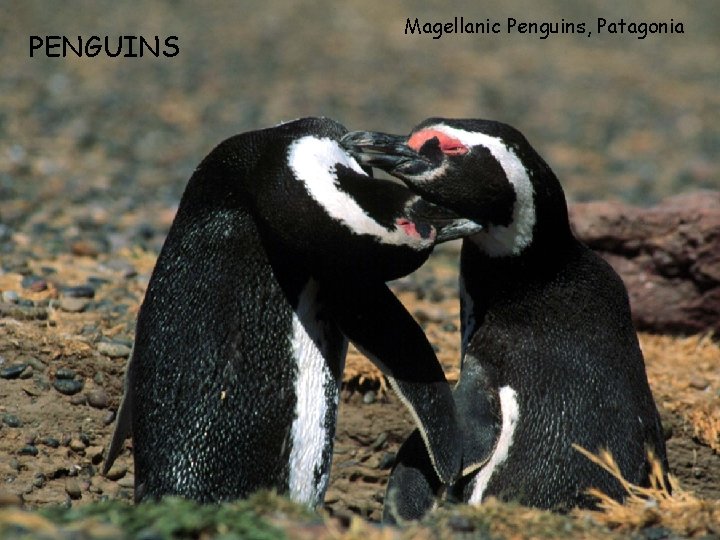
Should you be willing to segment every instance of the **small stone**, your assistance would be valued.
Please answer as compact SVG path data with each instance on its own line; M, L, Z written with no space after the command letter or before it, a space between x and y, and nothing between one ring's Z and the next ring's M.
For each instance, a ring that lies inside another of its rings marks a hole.
M53 383L53 387L59 392L65 395L72 395L76 394L81 391L83 387L83 381L62 379L58 379Z
M95 465L99 464L102 460L104 450L104 446L88 446L85 451L87 457L90 458L91 463Z
M33 367L33 369L39 372L43 372L47 367L45 363L38 359L30 356L25 356L27 357L23 357L23 361L29 365Z
M37 437L36 433L32 432L25 434L24 440L25 444L31 445L35 445L36 441L37 441Z
M92 287L87 285L78 286L68 287L62 289L62 296L69 298L81 298L90 299L94 298L95 294L95 289Z
M29 445L27 445L23 446L19 451L19 455L24 455L37 456L38 454L38 450L36 446L27 444Z
M103 418L103 423L104 425L108 425L112 423L115 419L116 414L113 410L107 412Z
M692 376L688 384L691 388L699 390L705 390L709 386L709 382L705 379L701 377L697 376Z
M41 473L37 473L34 477L32 482L33 486L37 488L42 488L45 484L45 480L46 482L44 475Z
M30 290L33 292L39 292L43 291L47 289L47 282L43 278L34 275L30 275L23 278L21 282L21 286L26 289Z
M109 398L107 392L102 388L96 388L86 393L87 399L88 404L92 407L100 409L108 408L107 407L109 404Z
M475 530L474 526L467 517L456 515L452 515L448 520L448 527L452 530L456 532L471 532Z
M396 458L396 454L392 452L385 452L379 461L377 467L382 470L390 469L394 465Z
M85 298L64 297L59 300L59 306L63 311L76 313L84 311L87 307L89 303L89 300Z
M55 375L57 379L63 379L70 380L74 379L76 375L75 371L68 368L61 367L57 370Z
M420 323L425 323L429 322L438 323L443 322L447 318L447 314L444 309L437 307L429 307L419 308L414 311L414 315Z
M13 304L17 303L20 297L19 296L17 292L10 290L6 291L2 291L2 301L5 302Z
M26 366L26 367L19 376L20 379L22 379L26 380L32 378L32 377L34 373L33 367L29 365Z
M86 396L82 394L76 394L71 397L70 402L73 405L85 405L87 402Z
M112 342L99 342L97 348L98 352L104 355L115 358L116 357L120 357L125 358L130 356L131 352L131 348L126 345L120 343Z
M387 440L388 436L387 432L382 432L371 445L370 448L375 451L378 450L384 445Z
M134 475L130 474L128 474L123 477L117 481L117 484L122 487L127 488L133 488L134 486Z
M457 331L458 329L455 323L451 322L449 322L444 324L442 328L446 332L453 333Z
M58 439L51 437L46 437L40 440L40 442L46 446L53 448L57 448L60 446L60 442Z
M86 446L81 440L77 439L72 439L69 444L70 449L75 452L77 453L81 452L85 452Z
M23 423L20 418L15 415L9 413L5 413L2 418L4 423L9 427L13 428L17 428L22 427Z
M82 495L80 485L78 481L74 478L67 478L65 484L65 488L66 492L71 499L75 500L80 499Z
M23 372L26 368L28 364L24 363L18 363L7 366L0 371L0 378L7 379L15 379L19 377Z
M376 395L374 391L371 390L366 392L363 396L363 403L367 404L371 404L375 402L376 398Z
M107 479L115 481L119 480L124 477L127 473L127 467L119 464L114 464L110 469L105 476Z

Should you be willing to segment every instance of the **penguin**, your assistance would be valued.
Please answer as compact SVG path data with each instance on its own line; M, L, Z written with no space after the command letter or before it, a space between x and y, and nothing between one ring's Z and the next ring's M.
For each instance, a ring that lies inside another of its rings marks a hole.
M331 119L305 118L265 129L243 133L223 141L201 162L189 180L154 269L138 316L134 348L126 373L124 397L103 471L109 471L128 434L133 438L136 502L172 494L205 503L243 498L260 489L273 489L313 508L322 501L328 484L342 372L349 339L381 367L416 421L437 475L447 482L459 474L461 456L454 401L434 351L418 325L384 284L416 269L426 260L436 243L479 231L479 225L427 202L397 182L373 180L337 142L347 129Z
M434 474L417 433L412 433L399 452L387 489L383 519L389 522L419 518L436 504L443 489L448 500L479 504L488 496L563 513L574 507L594 508L597 502L587 489L597 488L620 502L626 494L620 482L577 451L574 444L593 452L609 450L627 481L648 486L651 467L648 450L668 469L665 444L658 412L649 386L624 284L608 263L575 238L570 226L565 195L554 172L520 132L509 125L489 120L429 118L414 128L408 137L357 131L344 136L343 144L362 164L378 167L398 178L422 197L481 224L484 230L463 239L460 260L461 346L461 374L454 394L464 439L462 479L448 485Z

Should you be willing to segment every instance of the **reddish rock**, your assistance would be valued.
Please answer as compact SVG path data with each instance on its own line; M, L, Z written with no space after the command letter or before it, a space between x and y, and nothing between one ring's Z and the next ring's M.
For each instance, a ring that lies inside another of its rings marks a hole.
M635 324L639 330L669 333L695 333L712 330L720 338L720 191L702 191L672 197L651 208L639 208L616 202L575 203L570 209L571 222L578 237L607 260L621 276L628 288Z

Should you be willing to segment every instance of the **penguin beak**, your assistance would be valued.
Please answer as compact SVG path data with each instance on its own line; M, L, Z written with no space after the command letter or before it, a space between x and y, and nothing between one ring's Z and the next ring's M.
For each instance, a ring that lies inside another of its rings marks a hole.
M427 223L433 225L437 232L435 243L441 243L473 235L483 230L483 226L471 220L460 217L452 211L429 202L424 199L418 197L407 207L408 217L415 221Z
M416 167L419 161L424 166L432 166L428 160L407 146L407 137L377 132L359 131L352 131L343 136L340 142L342 146L356 158L361 165L365 166L376 167L389 172L399 168L406 168L411 164Z

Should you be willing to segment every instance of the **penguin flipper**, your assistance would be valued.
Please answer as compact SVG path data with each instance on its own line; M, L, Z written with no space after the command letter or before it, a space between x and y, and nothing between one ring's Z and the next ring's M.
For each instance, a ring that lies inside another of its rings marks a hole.
M462 475L467 476L483 466L490 457L499 437L502 419L499 402L498 390L491 373L483 367L478 359L468 353L463 360L460 378L453 391L459 421L463 436L463 456Z
M442 484L435 472L419 430L415 429L403 444L398 452L395 465L390 475L386 491L383 509L383 523L394 524L420 519L433 508L442 488Z
M117 415L115 427L109 448L106 454L102 472L103 476L107 474L122 449L125 439L131 435L132 427L132 418L131 414L133 397L130 368L130 363L125 373L124 394ZM132 364L132 355L130 361Z
M361 282L349 287L326 287L326 297L323 301L331 311L337 325L350 341L387 375L392 387L410 411L428 450L434 468L442 482L448 483L459 476L462 463L462 436L458 422L452 392L439 362L422 329L384 283L370 284Z

